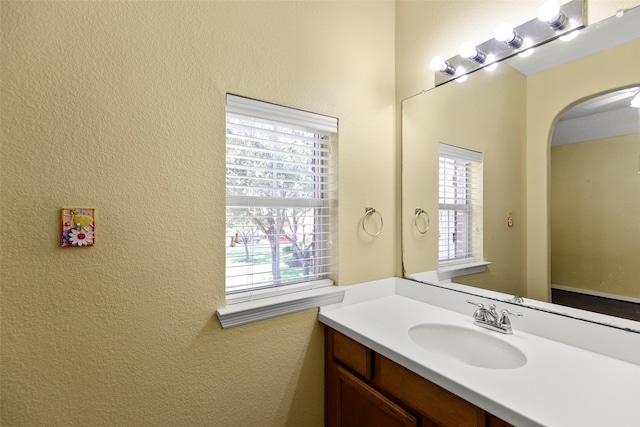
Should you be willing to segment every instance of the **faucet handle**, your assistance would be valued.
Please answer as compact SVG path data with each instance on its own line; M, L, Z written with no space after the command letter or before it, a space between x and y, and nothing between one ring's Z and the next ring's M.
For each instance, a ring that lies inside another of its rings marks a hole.
M501 311L502 317L501 315L500 322L499 320L500 325L510 325L511 323L509 317L510 316L523 317L523 314L520 312L511 312L505 309Z
M523 317L523 314L520 312L511 312L505 309L504 308L501 312L503 316L510 316Z
M476 303L470 300L466 300L466 302L472 305L474 305L478 307L479 308L484 308L484 305L481 303Z
M477 308L473 314L473 316L474 320L478 321L482 321L486 320L486 311L487 311L482 303L476 303L470 300L465 301L471 305L475 305Z
M512 326L509 316L523 317L523 314L519 312L514 313L509 311L505 309L501 311L501 316L498 322L498 327L502 329L506 334L512 334Z
M491 304L489 307L489 311L497 317L498 317L496 310L496 306L495 304Z

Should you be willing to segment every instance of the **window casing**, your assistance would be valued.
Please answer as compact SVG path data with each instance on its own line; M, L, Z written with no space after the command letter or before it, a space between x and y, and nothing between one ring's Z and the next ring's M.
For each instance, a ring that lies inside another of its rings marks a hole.
M336 183L334 146L336 139L337 119L228 94L227 99L226 130L226 290L228 303L239 302L329 285L334 267L332 250L335 246L335 233L334 208L336 197Z
M458 263L467 263L482 260L482 153L460 148L445 144L440 144L439 151L439 266L445 266Z

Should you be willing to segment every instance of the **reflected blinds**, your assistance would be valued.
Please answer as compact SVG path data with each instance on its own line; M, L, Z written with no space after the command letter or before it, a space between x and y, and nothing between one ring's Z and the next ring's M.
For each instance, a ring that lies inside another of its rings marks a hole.
M269 289L268 296L330 284L328 280L332 269L332 209L336 196L336 181L333 148L338 121L333 118L227 94L226 133L226 289L227 295L250 292L249 300L259 298L262 290Z
M439 264L443 265L458 262L465 262L482 259L482 153L477 152L441 143L439 149Z

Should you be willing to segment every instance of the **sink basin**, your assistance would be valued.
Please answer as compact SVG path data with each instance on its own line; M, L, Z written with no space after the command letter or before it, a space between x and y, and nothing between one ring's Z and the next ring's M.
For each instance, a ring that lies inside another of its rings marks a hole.
M493 369L514 369L524 366L528 359L519 349L504 341L481 331L455 325L435 324L424 324L413 327L409 330L409 336L414 342L428 351L442 356L454 359L459 362L471 366Z

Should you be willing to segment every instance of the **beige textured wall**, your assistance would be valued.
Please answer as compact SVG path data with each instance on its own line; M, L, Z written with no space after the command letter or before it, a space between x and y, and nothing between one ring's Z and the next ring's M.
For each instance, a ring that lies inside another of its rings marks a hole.
M638 174L640 157L640 133L622 136L551 147L550 196L551 220L551 284L638 298L640 297L638 253L640 249L640 178Z
M471 74L466 82L448 84L404 102L402 126L405 149L403 153L403 230L404 268L408 274L437 269L438 262L438 147L441 142L483 153L483 219L484 259L493 262L485 273L455 278L457 282L519 295L525 291L525 195L522 189L525 185L525 171L522 167L526 145L526 77L504 63L493 72L484 71ZM424 235L419 234L413 224L415 207L421 207L431 214L431 229ZM507 212L514 212L515 227L507 227Z
M396 232L399 228L399 143L394 145L394 78L396 102L433 84L427 61L436 54L454 55L464 34L486 40L501 16L520 22L534 15L537 1L430 1L398 1L395 15L393 2L54 2L1 2L2 152L0 173L2 316L1 424L8 426L49 425L225 425L322 425L322 335L313 310L222 332L213 313L223 302L224 92L231 92L336 116L340 119L340 284L347 284L391 276L398 270ZM59 249L59 208L72 205L97 208L97 246L87 249ZM376 240L363 237L358 224L365 206L375 206L385 217L385 231ZM613 13L625 1L590 1Z
M63 425L92 426L321 426L323 421L323 338L315 310L222 331L214 312L224 301L224 93L230 92L338 117L340 128L340 249L340 285L388 277L395 273L394 2L2 2L2 160L1 167L2 391L1 425L6 426ZM60 207L96 207L96 246L88 248L60 248ZM361 235L359 221L368 205L384 214L385 230L376 240Z

